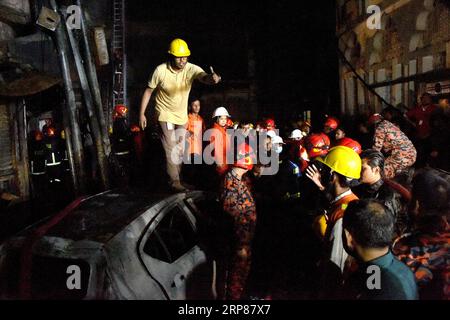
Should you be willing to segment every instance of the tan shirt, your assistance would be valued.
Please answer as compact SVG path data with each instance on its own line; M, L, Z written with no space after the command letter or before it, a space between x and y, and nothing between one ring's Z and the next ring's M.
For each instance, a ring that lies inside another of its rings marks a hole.
M180 73L173 70L169 63L163 63L156 68L148 82L148 87L152 89L156 89L156 110L158 118L158 121L168 122L179 125L183 125L187 123L188 119L188 114L187 110L189 93L191 89L193 81L207 75L205 71L200 67L188 62Z

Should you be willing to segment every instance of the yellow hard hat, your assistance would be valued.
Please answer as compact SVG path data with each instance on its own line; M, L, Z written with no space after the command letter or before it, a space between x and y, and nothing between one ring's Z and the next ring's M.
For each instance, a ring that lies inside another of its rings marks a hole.
M326 165L334 171L346 177L356 179L360 179L361 167L361 159L359 155L352 149L348 147L344 146L336 146L338 147L331 148L328 153L324 159L318 158L318 160Z
M176 57L186 57L191 55L190 51L187 44L184 40L177 38L172 41L169 48L168 53Z

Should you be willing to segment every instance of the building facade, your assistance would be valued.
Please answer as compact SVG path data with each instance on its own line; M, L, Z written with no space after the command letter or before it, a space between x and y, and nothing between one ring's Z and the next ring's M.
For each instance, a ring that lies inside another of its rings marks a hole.
M418 95L426 91L432 94L435 100L450 97L450 1L446 0L337 0L337 33L340 56L339 72L340 76L341 113L350 114L367 114L380 111L389 104L401 108L412 108L416 102ZM378 8L380 16L376 16Z

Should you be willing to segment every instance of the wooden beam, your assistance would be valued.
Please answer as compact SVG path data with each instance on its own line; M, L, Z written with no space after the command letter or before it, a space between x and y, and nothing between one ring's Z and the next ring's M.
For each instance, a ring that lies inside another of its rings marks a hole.
M30 21L30 16L27 14L19 10L0 4L0 21L10 24L17 24L24 25L29 23Z

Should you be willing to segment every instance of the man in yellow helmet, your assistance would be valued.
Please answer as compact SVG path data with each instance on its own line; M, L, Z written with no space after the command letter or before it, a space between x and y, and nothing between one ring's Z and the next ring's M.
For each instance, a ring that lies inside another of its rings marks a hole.
M167 167L167 172L170 179L169 183L173 191L185 191L186 189L180 181L181 160L184 152L184 146L185 132L183 135L188 119L188 99L193 81L197 80L203 83L211 85L219 83L222 78L215 73L212 67L210 67L211 74L207 74L202 68L187 61L191 53L186 42L181 39L174 39L170 44L168 52L169 56L168 61L159 65L154 71L149 80L148 85L142 97L140 109L140 125L144 130L147 125L147 120L145 114L146 109L152 95L155 92L156 103L155 110L162 133L161 140L165 151Z
M351 148L344 146L338 146L331 149L325 158L318 159L323 165L321 172L313 165L307 168L307 176L317 184L319 188L327 194L327 198L330 200L330 207L326 215L320 216L316 219L314 227L320 230L325 244L325 255L323 277L323 282L327 284L323 287L329 290L334 290L333 281L336 286L345 267L348 255L344 249L342 234L343 230L342 223L345 211L350 202L359 198L352 191L350 187L353 181L360 179L361 167L361 160L358 154Z

